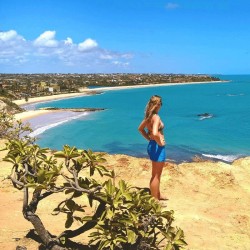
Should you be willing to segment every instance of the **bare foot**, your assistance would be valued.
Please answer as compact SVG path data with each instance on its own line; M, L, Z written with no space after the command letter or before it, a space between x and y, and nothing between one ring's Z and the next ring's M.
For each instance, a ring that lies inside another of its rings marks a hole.
M161 196L159 200L163 200L164 201L168 200L168 198L163 196Z

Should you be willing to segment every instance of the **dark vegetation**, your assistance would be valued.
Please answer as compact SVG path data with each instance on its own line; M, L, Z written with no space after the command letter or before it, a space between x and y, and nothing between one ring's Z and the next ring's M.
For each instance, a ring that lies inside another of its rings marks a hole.
M140 85L185 82L204 82L219 81L220 79L216 77L208 75L182 74L0 74L0 96L2 91L5 91L9 98L14 99L26 98L27 102L29 97L43 96L47 95L65 93L78 92L85 88L111 86L131 86Z

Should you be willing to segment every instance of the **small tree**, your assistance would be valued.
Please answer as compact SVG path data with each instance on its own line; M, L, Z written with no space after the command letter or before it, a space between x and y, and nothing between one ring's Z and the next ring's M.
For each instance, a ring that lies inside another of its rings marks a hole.
M28 143L31 143L35 141L35 138L32 138L28 136L29 133L33 131L32 130L29 125L30 124L25 124L23 123L19 120L14 119L13 115L8 114L5 110L1 110L0 115L0 139L5 139L10 141L14 139L25 141L28 141Z
M96 154L89 150L81 150L74 147L64 146L62 151L57 151L52 154L48 148L41 148L37 145L29 141L18 138L11 138L6 144L6 149L9 151L4 159L12 164L12 169L11 173L8 177L15 188L24 192L23 207L23 214L25 219L31 222L46 249L60 250L65 249L72 249L72 245L70 245L70 239L85 233L92 228L89 244L95 247L93 249L127 249L125 250L134 249L154 249L177 250L186 245L183 230L171 226L174 220L173 211L163 211L161 207L149 193L146 189L133 187L121 179L116 185L114 171L107 170L103 165L104 159L102 154ZM57 207L53 209L53 214L65 213L67 216L65 223L65 229L59 235L55 236L47 230L36 212L38 206L44 199L48 199L54 193L65 193L65 198L59 202ZM97 206L91 217L85 215L85 206L93 207L93 201ZM69 229L75 221L83 223L79 228L72 230ZM87 204L82 198L80 204L77 198L82 196L87 197ZM28 193L33 188L33 196L29 199ZM63 183L58 181L59 176L63 178ZM102 178L96 178L96 173ZM59 161L60 157L64 161Z
M28 102L29 98L27 93L25 96L25 101Z

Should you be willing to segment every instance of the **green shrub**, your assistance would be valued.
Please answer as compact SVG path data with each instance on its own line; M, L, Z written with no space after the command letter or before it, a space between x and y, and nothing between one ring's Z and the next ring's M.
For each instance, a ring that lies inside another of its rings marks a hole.
M65 145L62 151L57 151L52 154L48 148L42 148L28 140L17 138L10 138L6 144L7 154L3 160L12 163L12 170L8 178L12 181L14 188L24 191L23 206L23 214L25 219L31 222L46 249L81 249L81 247L73 248L70 239L87 232L91 229L89 245L94 249L127 249L155 249L176 250L185 246L184 233L180 228L174 228L172 224L174 220L173 211L164 211L159 203L149 194L145 188L136 188L121 180L116 184L115 172L109 170L103 166L104 160L103 155ZM66 213L65 230L55 237L46 229L36 211L39 204L45 199L49 199L51 194L64 193L64 198L53 211L53 216L62 213ZM86 216L86 206L93 208L94 203L96 208L91 216ZM69 230L75 221L81 222L81 226L74 230ZM33 196L29 199L30 190L33 190ZM58 181L58 177L62 177L64 181ZM88 199L77 199L82 196Z

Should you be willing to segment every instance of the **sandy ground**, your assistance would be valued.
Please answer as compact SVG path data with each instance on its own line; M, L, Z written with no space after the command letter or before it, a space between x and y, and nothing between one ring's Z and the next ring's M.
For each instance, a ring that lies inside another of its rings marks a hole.
M15 100L13 102L18 105L24 105L39 102L43 102L53 100L68 98L81 96L87 94L84 92L80 92L82 93L71 93L63 94L53 95L37 97L33 97L28 99L28 101L25 101L25 99Z
M25 121L29 119L37 116L41 116L41 115L50 113L55 112L59 112L61 111L51 110L29 110L27 111L15 114L14 116L16 120L20 120Z
M186 249L191 250L250 250L250 157L242 159L237 160L232 164L227 164L220 162L215 163L211 162L187 163L176 165L167 163L162 175L161 189L162 193L169 198L166 209L175 211L175 226L181 227L184 231L188 245ZM26 246L28 250L37 250L40 244L26 236L31 228L33 226L22 217L22 200L23 196L22 192L14 189L9 181L4 179L11 171L9 164L1 160L5 153L0 151L0 193L0 249L14 250L18 245L22 246ZM116 171L117 179L121 178L126 180L133 185L144 187L148 187L151 171L151 164L149 160L125 156L126 155L106 155L107 163L107 167ZM38 209L38 213L45 225L52 234L58 234L64 230L64 218L61 216L52 216L51 212L56 206L61 195L54 196L41 203ZM88 241L87 235L73 239L78 242L85 243ZM92 211L87 210L87 215Z

